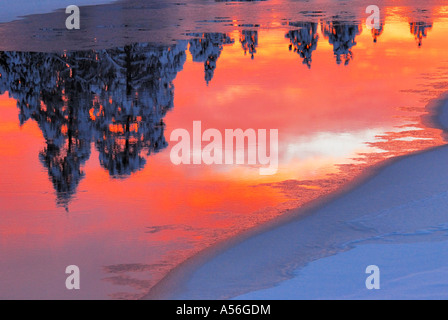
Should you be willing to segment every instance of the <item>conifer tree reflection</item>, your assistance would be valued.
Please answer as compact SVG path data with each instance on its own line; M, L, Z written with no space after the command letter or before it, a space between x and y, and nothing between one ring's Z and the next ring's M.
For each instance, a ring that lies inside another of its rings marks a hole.
M68 204L84 174L80 167L86 162L90 155L90 133L84 129L87 121L83 115L82 105L85 101L85 94L82 94L73 76L73 71L68 65L65 55L60 55L39 53L3 52L0 62L0 68L3 80L1 84L0 92L9 91L10 96L16 98L19 111L19 119L22 126L30 118L36 121L46 141L46 147L39 154L40 161L46 168L55 190L58 204L67 208Z
M330 44L333 45L333 49L337 64L341 64L343 60L346 66L353 58L353 54L351 49L357 44L355 40L356 36L360 34L362 30L361 25L354 22L332 21L321 22L322 32L327 40L328 39Z
M223 49L223 46L229 44L233 44L234 40L226 34L222 33L205 33L201 34L190 34L188 35L194 38L189 41L190 47L189 49L194 62L203 62L204 64L205 80L208 85L213 78L215 70L217 65L217 61L221 54Z
M425 6L425 2L420 4L423 5L416 8L411 11L408 19L410 28L411 35L412 33L419 47L421 47L423 43L423 39L428 36L428 32L432 29L433 25L433 18L432 11L431 7Z
M251 57L251 59L254 59L254 56L257 51L255 50L258 46L258 31L242 30L240 33L240 42L244 51L245 56L248 52Z
M317 33L317 28L318 24L313 22L300 22L296 23L290 23L291 26L298 27L298 30L292 30L287 33L285 37L290 40L289 50L297 53L303 60L303 64L307 65L310 69L312 60L312 54L314 50L316 50L319 37Z
M145 165L144 152L149 155L159 151L166 147L163 119L167 111L173 107L174 89L172 82L182 68L186 58L186 41L169 47L157 47L146 44L136 44L108 50L66 53L62 54L50 53L0 52L0 93L7 91L18 103L20 124L25 123L29 118L36 121L46 141L46 147L40 152L39 159L47 169L57 195L57 204L67 207L84 175L81 168L90 157L91 144L94 143L100 155L100 164L114 177L123 177L141 169Z
M372 28L371 32L374 44L375 43L377 43L379 38L382 34L384 30L384 24L385 23L381 22L379 28Z
M428 33L432 28L433 24L431 23L426 22L422 21L417 21L415 22L411 22L410 25L410 31L414 36L417 42L419 47L423 46L422 45L423 39L427 37Z
M163 119L167 111L173 107L174 89L172 82L185 60L185 45L182 49L154 50L143 44L139 44L116 49L111 52L105 52L101 60L109 58L117 69L113 74L121 73L123 75L117 84L116 77L108 77L106 72L89 112L95 128L95 145L100 154L100 163L114 177L121 177L126 176L144 167L146 161L142 154L143 150L149 155L160 151L168 146L165 139Z

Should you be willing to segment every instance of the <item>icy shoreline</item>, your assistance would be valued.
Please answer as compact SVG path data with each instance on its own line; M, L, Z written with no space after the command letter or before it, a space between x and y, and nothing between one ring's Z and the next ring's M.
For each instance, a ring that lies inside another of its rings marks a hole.
M400 158L380 169L371 177L357 187L311 211L306 215L249 237L215 253L208 253L174 272L150 292L147 298L190 299L224 299L237 297L243 299L361 299L428 298L437 299L446 298L447 284L439 279L448 277L448 269L443 267L448 263L447 245L448 236L448 168L444 159L448 158L448 146L443 146L432 150ZM429 106L431 114L425 118L434 126L447 128L448 101L447 96ZM373 292L365 289L365 269L368 265L383 266L383 289ZM433 114L438 115L436 122Z

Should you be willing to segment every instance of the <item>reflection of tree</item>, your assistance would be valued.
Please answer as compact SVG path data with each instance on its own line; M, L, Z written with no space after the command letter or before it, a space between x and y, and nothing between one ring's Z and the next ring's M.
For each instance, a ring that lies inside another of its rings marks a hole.
M428 32L433 28L433 23L432 8L425 5L424 1L418 8L416 8L409 13L408 22L409 20L410 30L411 34L413 34L417 43L420 48L423 42L423 38L427 38Z
M382 22L381 21L380 26L378 29L374 28L373 27L371 31L374 43L377 43L378 39L382 34L384 30L384 23Z
M428 31L432 29L432 23L429 23L421 21L416 21L418 22L411 22L410 25L410 30L413 35L418 43L418 46L421 47L423 38L427 38Z
M251 59L254 59L254 56L256 52L256 48L258 47L258 31L242 30L240 33L240 42L244 51L245 56L247 52L251 55Z
M114 177L126 176L142 168L146 162L141 152L149 154L160 151L168 145L164 137L163 118L168 110L173 107L174 91L172 82L185 61L186 42L170 47L155 47L148 44L136 44L108 50L64 53L65 54L47 53L0 52L0 93L7 91L16 100L20 112L19 117L21 125L31 118L37 122L46 142L46 147L40 153L40 160L47 170L56 191L59 204L66 207L84 175L81 168L89 158L91 143L94 143L100 154L100 163Z
M119 69L114 74L121 73L122 77L117 80L115 76L108 78L106 73L101 84L96 91L96 98L91 105L89 112L91 120L94 122L95 142L100 155L100 162L109 172L113 176L119 177L128 175L142 168L145 164L145 160L140 153L144 150L148 155L157 152L168 146L163 134L164 130L163 118L168 110L173 107L174 89L172 82L185 61L185 54L183 50L168 48L161 50L155 50L145 44L138 44L116 49L110 53L106 52L99 60L105 60L110 58ZM108 90L103 88L112 88Z
M216 67L217 61L221 54L224 45L234 43L234 40L226 34L222 33L206 33L202 34L189 34L195 39L190 40L190 52L193 58L193 62L204 62L205 80L208 85L213 78Z
M290 40L289 51L293 50L298 53L303 60L303 64L306 64L310 69L312 60L312 54L314 50L316 50L319 37L317 33L317 23L309 22L301 22L297 23L291 23L292 27L293 26L301 28L297 30L292 30L287 33L285 37Z
M328 21L326 22L322 22L322 31L325 38L329 40L329 43L333 45L333 49L336 59L337 64L340 64L344 59L344 64L346 65L352 60L353 56L351 49L353 47L357 44L355 40L356 36L359 35L362 30L361 25L353 23L349 23L340 21Z
M90 144L87 142L74 137L68 137L67 142L62 146L58 146L48 141L44 150L40 152L39 158L43 165L48 169L48 173L51 178L54 187L56 191L58 204L67 208L70 200L75 193L78 185L84 175L80 168L87 161L90 156Z

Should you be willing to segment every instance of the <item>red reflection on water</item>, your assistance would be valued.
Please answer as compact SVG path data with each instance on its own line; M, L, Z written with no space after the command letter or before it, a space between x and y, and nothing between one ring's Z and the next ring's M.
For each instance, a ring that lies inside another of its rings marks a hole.
M423 43L427 50L418 49L412 39L408 23L386 22L384 33L375 35L377 43L373 42L371 32L364 32L356 38L352 60L348 66L336 65L333 49L321 32L317 50L313 54L311 69L302 63L298 55L288 50L289 40L284 37L286 30L260 31L254 61L245 56L241 46L239 30L230 36L239 40L223 48L212 81L204 81L204 63L193 63L190 55L175 81L175 107L165 118L167 139L174 128L191 128L193 121L201 120L205 128L279 129L281 150L279 174L271 177L259 177L257 168L241 167L173 166L169 159L169 149L149 158L145 168L126 179L111 179L98 160L98 152L94 151L83 169L85 175L67 213L55 205L53 187L37 156L44 146L42 134L34 121L19 127L15 102L4 95L0 97L0 165L4 173L0 182L0 199L3 220L0 227L2 260L0 270L9 275L0 294L16 297L41 297L58 295L62 298L74 298L60 286L64 278L63 267L70 264L80 265L87 279L83 297L104 297L107 293L116 298L133 298L141 296L168 271L187 258L208 246L273 218L283 213L337 189L373 165L386 158L443 144L439 130L425 128L419 123L426 102L440 93L441 89L419 91L421 83L437 82L437 71L445 60L447 23L435 22L431 34ZM345 154L327 152L330 145L324 144L317 138L323 132L350 138L353 145ZM291 153L291 148L302 146L297 141L315 146L314 151L299 154ZM365 130L372 130L373 136L382 134L382 139L365 140ZM119 126L110 126L109 131L119 133L125 130ZM39 277L29 274L31 267L40 270ZM431 73L430 80L421 78L422 73ZM92 111L89 116L94 119L100 115ZM252 54L254 47L243 45ZM361 160L356 166L352 158ZM386 152L377 154L378 147ZM421 140L406 141L410 137Z

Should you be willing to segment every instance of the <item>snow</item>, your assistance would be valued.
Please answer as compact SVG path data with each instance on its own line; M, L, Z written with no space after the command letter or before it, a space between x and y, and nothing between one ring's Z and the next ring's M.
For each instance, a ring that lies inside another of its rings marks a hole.
M371 244L358 246L352 250L313 262L302 269L297 270L293 279L285 281L272 288L253 292L237 297L237 299L248 300L264 300L269 299L292 300L317 299L408 299L448 299L448 269L446 256L439 253L448 252L448 241L441 242L428 242L408 244ZM367 290L364 283L369 275L365 273L366 267L373 263L380 268L380 282L381 286L379 290Z

